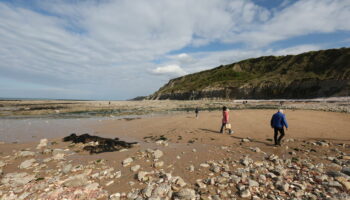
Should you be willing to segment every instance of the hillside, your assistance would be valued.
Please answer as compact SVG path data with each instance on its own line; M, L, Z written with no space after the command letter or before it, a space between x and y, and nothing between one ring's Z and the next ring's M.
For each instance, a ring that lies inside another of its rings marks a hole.
M350 48L341 48L309 52L297 55L277 56L267 56L249 59L227 65L222 65L213 69L191 74L170 80L167 84L162 87L156 92L148 97L148 99L175 99L180 100L203 99L265 99L288 98L309 98L339 96L349 96L350 92Z

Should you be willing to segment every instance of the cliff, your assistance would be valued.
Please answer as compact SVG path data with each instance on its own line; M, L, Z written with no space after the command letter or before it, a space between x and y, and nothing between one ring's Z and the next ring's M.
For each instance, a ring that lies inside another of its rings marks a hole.
M161 100L166 99L186 100L199 99L250 99L309 98L339 96L350 96L350 48L341 48L309 52L297 55L277 56L267 56L245 60L235 63L227 65L222 65L213 69L191 74L177 78L171 80L156 92L148 97L148 99L157 99Z

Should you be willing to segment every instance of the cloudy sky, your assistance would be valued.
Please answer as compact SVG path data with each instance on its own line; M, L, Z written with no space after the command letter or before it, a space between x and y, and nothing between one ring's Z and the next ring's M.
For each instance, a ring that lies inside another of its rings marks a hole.
M172 78L253 57L268 55L278 55L295 54L307 51L350 46L350 0L173 0L0 0L0 97L25 98L48 98L121 100L151 94Z

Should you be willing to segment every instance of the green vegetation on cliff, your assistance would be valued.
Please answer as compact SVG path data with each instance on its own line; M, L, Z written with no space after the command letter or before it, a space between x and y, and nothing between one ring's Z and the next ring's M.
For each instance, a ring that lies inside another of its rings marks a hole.
M349 95L350 65L350 48L341 48L309 52L297 55L277 56L266 56L258 58L254 58L227 65L217 67L213 69L200 72L184 76L171 80L156 92L149 97L152 99L192 99L215 98L263 98L267 99L278 98L309 98L325 96L344 96Z

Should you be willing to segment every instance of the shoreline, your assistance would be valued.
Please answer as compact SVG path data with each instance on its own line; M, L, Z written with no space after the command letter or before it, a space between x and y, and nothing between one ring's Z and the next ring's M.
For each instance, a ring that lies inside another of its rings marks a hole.
M117 137L122 141L140 143L130 148L119 151L91 154L83 149L87 144L66 142L62 142L62 137L55 137L38 147L40 138L28 143L0 144L0 199L99 199L117 200L121 199L159 197L167 199L211 199L215 198L226 199L250 199L254 196L259 199L276 198L330 198L347 199L350 191L347 187L350 179L340 179L336 177L350 165L350 126L350 115L345 113L297 110L286 110L287 121L290 125L281 147L272 146L273 131L269 126L269 119L276 110L230 110L230 121L235 132L231 135L218 133L221 124L221 111L205 111L198 113L200 118L196 119L194 113L116 120L103 120L97 123L87 123L86 126L91 129L88 134L109 138ZM63 126L60 124L56 127L52 126L48 129L42 129L43 133ZM80 135L85 132L78 128L76 134ZM186 193L190 198L180 196ZM67 137L71 132L63 132ZM146 190L151 192L145 194Z

